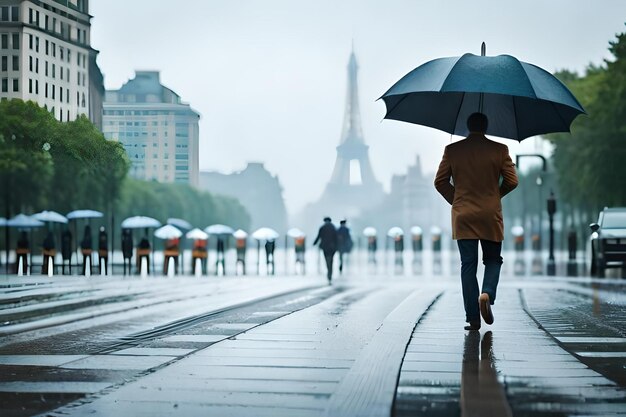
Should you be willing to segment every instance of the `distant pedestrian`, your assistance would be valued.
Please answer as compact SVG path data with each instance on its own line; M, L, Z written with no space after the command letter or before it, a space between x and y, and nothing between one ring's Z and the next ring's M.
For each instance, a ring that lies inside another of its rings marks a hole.
M104 226L99 228L98 243L98 252L99 260L98 258L99 269L100 275L104 271L104 275L108 275L108 236L105 230Z
M151 245L146 234L140 241L137 247L137 269L139 274L141 274L142 262L144 258L146 261L146 271L149 276L150 272L150 259Z
M193 244L192 255L192 274L195 275L196 273L196 268L197 260L200 259L201 271L202 275L206 274L207 262L207 239L196 239Z
M226 275L225 268L225 242L223 237L218 235L217 239L216 250L217 257L216 262L216 275L220 274L219 273L219 267L221 264L222 268L222 271L223 275Z
M274 256L275 244L275 240L269 238L265 243L266 261L267 271L268 275L275 275L275 263Z
M303 276L306 272L305 263L305 253L306 247L305 240L306 242L305 236L299 236L294 239L295 260L296 264L296 274L298 269L297 267L299 263L300 265Z
M26 275L28 272L28 256L30 253L30 244L27 233L26 231L21 231L17 242L17 246L16 250L17 258L16 267L19 269L20 262L22 265L22 274Z
M336 227L331 222L331 217L324 217L324 223L320 228L317 236L313 244L313 245L317 245L319 241L319 248L323 251L327 269L327 278L330 285L332 280L333 262L334 255L337 250L338 242Z
M483 113L474 113L467 119L467 126L470 133L466 139L451 144L446 147L434 183L436 188L451 206L453 239L457 240L461 259L461 273L463 296L467 323L466 330L478 330L481 326L481 314L486 324L492 324L494 320L491 308L495 301L502 261L501 252L504 229L501 202L501 198L517 187L518 181L515 168L506 146L490 140L485 137L488 125L488 118ZM485 269L481 296L476 277L478 261L478 244L479 240L483 251L483 261Z
M241 237L242 238L237 238L235 243L236 245L236 271L239 264L241 264L242 268L242 274L245 275L246 273L246 258L247 242L247 238Z
M43 257L42 274L48 274L49 264L51 263L52 268L52 272L54 272L54 261L56 253L56 246L54 237L53 232L49 230L43 242Z
M84 229L84 236L81 242L81 250L83 257L82 274L86 276L87 267L87 263L89 263L89 270L90 276L92 271L91 256L93 248L92 242L92 238L91 227L87 224Z
M124 267L123 271L125 276L127 269L130 276L131 270L133 251L133 245L134 247L132 232L130 229L122 229L122 240L121 244L124 263Z
M170 239L167 239L165 243L164 257L164 261L163 274L168 276L169 263L173 258L174 262L174 274L178 274L179 263L180 247L180 238L174 238Z
M353 242L351 237L350 230L346 225L347 221L342 219L340 222L340 226L337 230L337 237L339 256L339 270L340 274L343 272L344 260L348 256L351 251L353 246Z
M71 267L72 245L72 234L69 229L65 229L61 235L61 244L62 266L62 274L65 275L65 269L67 264L69 270L69 274L72 275Z
M377 241L377 237L375 236L369 236L368 235L367 240L368 262L375 265L377 262L376 263Z
M398 266L403 266L403 262L404 240L404 235L401 234L394 237L394 243L395 261L395 265Z

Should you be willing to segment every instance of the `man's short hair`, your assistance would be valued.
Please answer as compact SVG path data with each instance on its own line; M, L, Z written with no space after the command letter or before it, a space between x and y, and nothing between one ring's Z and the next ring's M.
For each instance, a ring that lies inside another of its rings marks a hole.
M476 112L470 115L467 120L467 127L470 132L475 132L486 133L488 126L488 120L487 116L482 113Z
M331 220L331 218L327 216L328 217L324 217L323 221L326 222L330 222Z

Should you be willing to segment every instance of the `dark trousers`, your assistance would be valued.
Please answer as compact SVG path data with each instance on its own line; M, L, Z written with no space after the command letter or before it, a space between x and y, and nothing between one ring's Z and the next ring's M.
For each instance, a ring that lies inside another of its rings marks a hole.
M476 276L478 264L478 239L462 239L457 241L461 259L461 276L463 296L466 315L466 321L479 320L480 316L479 305L478 301L479 295L479 290L478 281ZM501 267L503 261L501 255L502 242L497 242L485 240L479 240L483 251L483 263L485 266L485 270L481 292L489 294L491 304L494 304L496 297L496 293Z
M332 278L333 266L333 262L335 251L336 250L324 250L323 252L326 263L327 269L327 278L330 280Z

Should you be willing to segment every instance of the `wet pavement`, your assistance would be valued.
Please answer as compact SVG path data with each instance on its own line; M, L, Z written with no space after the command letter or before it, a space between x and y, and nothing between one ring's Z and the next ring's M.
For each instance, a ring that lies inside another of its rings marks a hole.
M327 286L322 277L187 278L99 279L84 283L81 279L5 281L0 297L4 325L0 329L0 408L3 416L45 415L220 416L562 416L626 416L626 296L623 279L502 276L494 324L477 331L465 331L458 279L454 276L427 274L418 276L368 275L354 272Z

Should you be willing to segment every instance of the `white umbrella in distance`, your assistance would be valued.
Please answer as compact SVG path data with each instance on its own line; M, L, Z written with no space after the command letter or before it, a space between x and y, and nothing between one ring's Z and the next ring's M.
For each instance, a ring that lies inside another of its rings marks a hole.
M442 229L440 227L436 226L432 226L430 230L430 233L433 235L437 235L442 233Z
M287 235L295 239L300 238L305 236L305 233L301 230L297 228L292 228L288 230Z
M367 227L362 231L363 235L367 237L371 237L376 236L377 232L377 230L373 227Z
M26 228L39 227L44 226L44 223L30 216L28 216L23 214L19 214L14 217L6 222L6 226L11 227L22 228Z
M168 224L161 227L155 230L154 236L160 239L173 239L180 238L183 234L180 230L173 226Z
M52 211L44 211L35 214L31 217L43 222L47 222L64 223L64 224L68 223L68 219L64 216L56 212Z
M125 229L142 228L157 228L161 226L161 223L157 220L153 218L144 216L134 216L126 219L121 223L121 228Z
M190 223L183 219L175 218L168 218L166 223L174 226L181 230L189 230L193 229L193 227Z
M247 238L248 234L248 233L241 229L237 229L233 234L233 237L236 239L243 239Z
M198 240L207 240L210 236L205 232L198 228L194 228L185 235L187 239Z
M7 221L6 218L2 217L0 217L0 227L3 227L7 225Z
M415 226L411 227L410 231L412 235L421 235L423 233L421 228L418 226Z
M85 209L83 210L75 210L67 214L67 219L72 220L72 219L87 218L99 218L103 217L103 213L100 212L95 210Z
M388 230L387 235L388 236L392 238L393 238L404 235L404 231L399 227L393 227Z
M208 226L203 230L210 235L232 235L234 231L235 230L230 227L225 225L219 224L216 224Z
M252 233L252 237L257 240L274 240L278 238L279 236L278 232L270 228L266 227L263 227L256 230L256 231Z

